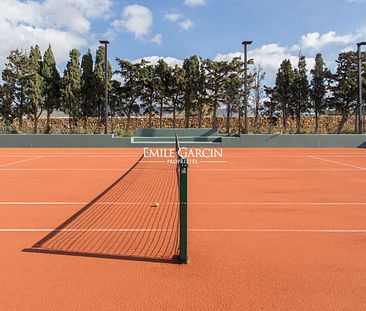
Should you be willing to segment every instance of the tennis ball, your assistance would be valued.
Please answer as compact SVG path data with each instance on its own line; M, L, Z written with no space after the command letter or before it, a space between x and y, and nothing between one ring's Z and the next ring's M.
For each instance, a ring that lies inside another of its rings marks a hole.
M155 207L159 207L159 203L157 201L155 204Z

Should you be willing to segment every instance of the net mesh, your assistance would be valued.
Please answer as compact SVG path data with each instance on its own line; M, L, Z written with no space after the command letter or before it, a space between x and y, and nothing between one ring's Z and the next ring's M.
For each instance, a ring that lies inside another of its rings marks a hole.
M141 157L137 163L125 174L89 203L55 230L33 246L32 250L45 252L92 256L98 256L116 258L167 261L174 260L179 254L179 176L175 164L170 162L163 158L147 158Z

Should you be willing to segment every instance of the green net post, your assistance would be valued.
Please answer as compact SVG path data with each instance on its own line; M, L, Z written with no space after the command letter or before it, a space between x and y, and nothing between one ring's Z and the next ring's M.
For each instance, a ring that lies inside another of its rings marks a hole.
M187 209L188 205L188 193L187 180L188 166L187 159L181 158L179 166L180 172L180 230L180 262L185 265L188 261L188 213Z

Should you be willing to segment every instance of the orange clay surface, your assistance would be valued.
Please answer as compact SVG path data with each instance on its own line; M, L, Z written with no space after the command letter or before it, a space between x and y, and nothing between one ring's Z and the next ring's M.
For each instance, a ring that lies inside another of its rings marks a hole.
M189 166L189 261L187 265L176 264L177 244L178 193L175 165L146 159L141 162L142 149L0 149L0 310L366 310L366 152L362 149L225 149L223 159L211 159L219 162L201 162Z

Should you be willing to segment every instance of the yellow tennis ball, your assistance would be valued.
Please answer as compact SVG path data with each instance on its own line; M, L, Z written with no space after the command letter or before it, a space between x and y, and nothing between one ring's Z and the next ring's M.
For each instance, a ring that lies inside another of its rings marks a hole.
M155 204L156 207L159 207L159 203L157 201Z

